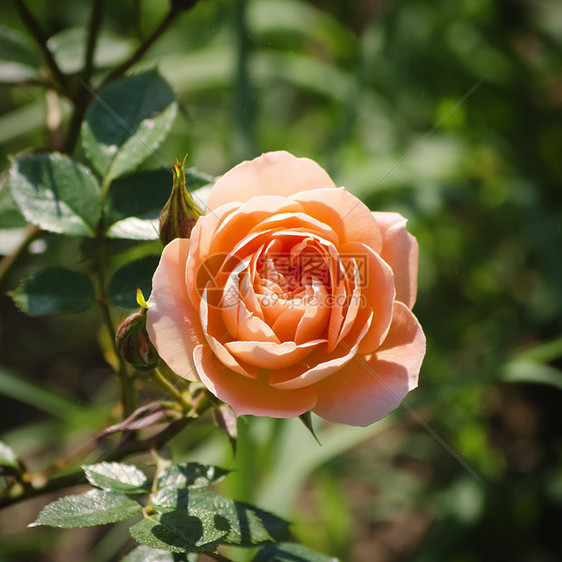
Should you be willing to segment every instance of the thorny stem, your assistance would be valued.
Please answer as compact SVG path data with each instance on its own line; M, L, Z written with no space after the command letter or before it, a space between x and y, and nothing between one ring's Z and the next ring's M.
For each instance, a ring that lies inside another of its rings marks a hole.
M68 83L67 78L61 70L58 65L47 45L47 37L44 31L35 17L22 0L13 0L22 21L39 47L41 51L53 81L61 92L67 94Z
M66 475L48 479L43 472L29 476L30 485L25 488L15 486L10 489L8 495L0 498L0 509L44 494L55 492L84 483L84 473L80 470ZM184 429L195 418L184 418L171 424L165 429L152 438L141 441L130 441L125 444L123 440L108 453L103 455L97 462L118 462L130 455L144 453L153 449L157 450L163 448L170 440Z

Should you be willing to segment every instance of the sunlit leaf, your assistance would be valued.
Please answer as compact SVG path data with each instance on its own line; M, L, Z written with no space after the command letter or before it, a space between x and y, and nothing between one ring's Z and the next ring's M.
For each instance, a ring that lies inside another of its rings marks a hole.
M129 494L137 494L147 492L148 483L145 474L135 466L116 462L105 462L97 464L82 466L88 480L94 486L107 490Z
M227 521L228 525L227 532L220 542L244 546L250 546L274 540L281 536L286 539L287 523L281 519L248 505L238 502L209 490L199 489L184 489L164 488L155 495L151 504L155 510L161 513L165 513L182 509L191 515L212 514L219 517L219 522Z
M10 171L9 183L13 197L28 222L48 231L73 235L93 235L101 216L101 202L100 189L96 179L88 168L75 162L67 156L57 153L51 153L15 158Z
M158 480L157 486L159 490L170 487L175 489L186 488L198 488L205 487L221 481L230 471L214 466L203 465L198 463L188 463L169 466L163 471Z
M120 493L96 489L77 495L66 496L49 504L42 510L37 519L31 526L44 525L54 527L70 528L87 527L112 523L124 520L141 511L141 505L137 502Z
M125 175L133 171L156 150L166 135L176 115L177 106L174 94L167 82L156 72L147 72L141 74L130 76L111 84L105 88L89 107L82 128L82 144L87 157L96 171L104 178L106 184L112 179Z
M228 523L218 515L208 512L195 512L191 514L184 510L179 510L162 513L156 513L134 525L130 530L132 537L140 543L153 548L167 550L172 552L214 550L219 542L228 532Z

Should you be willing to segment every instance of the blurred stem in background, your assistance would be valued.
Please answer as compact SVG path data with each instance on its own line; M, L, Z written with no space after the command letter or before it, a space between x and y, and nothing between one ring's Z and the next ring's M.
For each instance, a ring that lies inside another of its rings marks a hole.
M236 50L236 63L234 85L235 127L232 139L233 145L233 159L235 163L255 157L258 151L256 136L256 122L257 116L256 95L251 74L252 36L247 22L248 14L248 0L234 0L233 10L234 14L233 21Z

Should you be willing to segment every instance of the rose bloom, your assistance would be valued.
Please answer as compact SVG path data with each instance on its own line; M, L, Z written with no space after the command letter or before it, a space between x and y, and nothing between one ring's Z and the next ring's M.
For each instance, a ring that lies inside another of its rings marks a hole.
M425 348L425 336L411 309L416 299L418 252L417 240L406 231L406 220L398 213L372 212L360 201L333 181L316 162L284 152L271 152L236 166L217 181L210 192L206 215L198 220L189 239L175 239L166 246L154 276L152 293L148 302L147 327L150 339L165 362L179 376L202 383L214 396L231 405L237 415L249 414L286 418L312 411L329 421L364 426L372 423L396 408L409 391L416 387Z

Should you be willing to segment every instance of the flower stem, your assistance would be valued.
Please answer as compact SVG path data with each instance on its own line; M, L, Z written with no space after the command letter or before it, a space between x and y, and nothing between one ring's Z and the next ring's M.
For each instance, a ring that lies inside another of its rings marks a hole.
M174 384L164 375L160 369L155 369L151 373L153 377L155 382L167 393L165 394L172 396L181 406L185 408L186 404L185 398L182 394L178 389L176 384Z
M96 237L98 250L97 261L98 285L98 302L102 314L102 318L107 332L112 342L112 347L116 357L117 366L114 370L120 386L121 403L123 412L123 418L127 417L137 408L137 397L134 378L129 372L125 361L119 352L115 339L116 331L111 316L106 284L106 242L105 231L101 220Z

